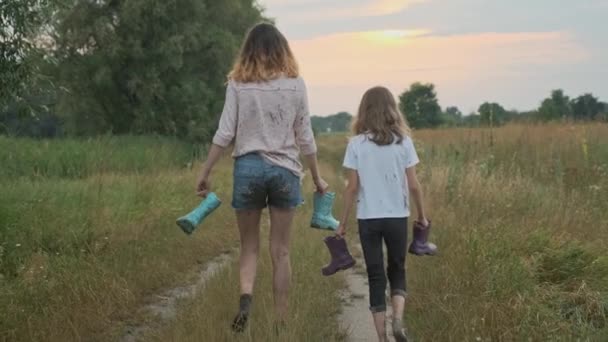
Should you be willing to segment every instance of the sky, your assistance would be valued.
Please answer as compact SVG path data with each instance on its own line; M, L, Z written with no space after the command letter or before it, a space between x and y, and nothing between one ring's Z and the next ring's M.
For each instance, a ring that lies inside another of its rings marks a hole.
M497 102L507 109L529 110L536 108L552 89L563 89L571 98L590 92L608 103L608 0L281 0L259 0L269 17L274 18L278 27L289 40L307 84L312 115L328 115L343 111L354 113L365 90L377 85L385 85L397 96L416 81L435 84L441 107L456 106L465 114L475 111L485 101Z

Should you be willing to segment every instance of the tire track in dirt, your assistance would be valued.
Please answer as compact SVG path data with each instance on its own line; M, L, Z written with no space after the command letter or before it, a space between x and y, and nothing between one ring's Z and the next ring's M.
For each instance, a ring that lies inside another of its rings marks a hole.
M199 292L204 290L205 285L215 276L226 268L233 259L235 254L235 250L229 252L223 253L204 264L202 268L198 273L196 280L188 284L172 288L154 296L153 302L144 306L140 310L145 315L154 317L155 321L144 323L127 325L122 335L118 340L120 342L134 342L138 341L155 328L159 324L165 324L174 320L177 315L178 304L182 301L194 298Z

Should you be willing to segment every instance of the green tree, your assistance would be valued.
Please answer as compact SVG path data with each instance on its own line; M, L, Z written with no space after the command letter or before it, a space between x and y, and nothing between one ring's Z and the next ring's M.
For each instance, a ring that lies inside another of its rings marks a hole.
M453 127L458 126L462 123L462 112L455 106L450 106L452 107L447 107L443 113L442 114L442 121L445 126Z
M537 111L533 110L531 111L520 112L516 118L517 122L522 122L529 123L536 122L539 115Z
M102 0L96 1L73 0L58 12L53 37L56 44L55 56L59 64L56 71L56 77L63 90L58 96L58 111L63 114L70 134L83 135L107 132L122 133L154 133L199 139L208 138L215 126L223 105L226 76L246 30L261 19L261 10L254 0L215 1L211 0Z
M0 2L0 112L7 110L7 106L13 102L18 101L28 87L35 74L35 65L32 61L36 47L35 40L36 34L43 21L47 0L11 0Z
M480 124L488 126L497 126L505 123L507 118L507 112L501 105L497 103L493 103L485 102L479 107L478 112L480 116Z
M601 102L603 103L601 103L603 110L602 108L602 112L599 117L600 120L608 122L608 103Z
M442 122L441 108L438 103L437 96L434 85L430 83L426 84L416 82L410 86L410 88L400 95L400 109L407 119L411 127L416 128L429 128L438 127Z
M593 120L603 113L604 107L602 103L595 97L591 94L585 94L576 98L571 101L571 106L573 118L576 120Z
M314 130L319 133L334 132L344 132L348 131L352 118L351 114L345 112L341 112L336 114L328 116L323 117L317 116L313 116L311 120L312 124Z
M539 119L544 121L548 121L569 118L571 114L570 102L569 97L564 94L563 90L559 89L557 90L553 90L550 97L544 100L543 101L538 111Z
M480 124L480 117L477 113L473 112L467 115L463 116L463 125L467 127L478 127Z
M46 0L13 0L0 2L0 134L39 136L53 136L57 134L59 123L56 118L51 112L53 98L52 94L54 86L45 73L44 66L51 63L52 59L46 60L43 31L49 26L47 20L55 2Z

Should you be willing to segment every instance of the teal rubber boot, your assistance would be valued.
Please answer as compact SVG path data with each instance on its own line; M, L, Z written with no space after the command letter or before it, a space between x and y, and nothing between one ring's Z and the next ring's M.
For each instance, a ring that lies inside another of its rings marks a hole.
M176 222L179 227L188 235L192 234L196 227L202 223L202 221L221 205L221 202L214 192L208 194L206 198L200 203L200 205L188 214L184 216L179 218Z
M332 214L333 205L336 195L335 193L329 193L321 194L315 191L313 201L314 209L312 218L311 223L311 227L324 230L329 230L336 231L339 225L339 221L334 218Z

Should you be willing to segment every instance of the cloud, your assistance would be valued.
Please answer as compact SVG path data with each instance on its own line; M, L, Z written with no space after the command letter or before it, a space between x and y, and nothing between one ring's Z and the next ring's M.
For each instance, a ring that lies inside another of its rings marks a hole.
M424 2L427 0L377 0L373 1L365 7L359 12L363 15L384 15L399 12L416 3Z
M324 2L325 1L315 0L263 0L258 2L262 3L263 5L278 6L284 6L303 5L316 4Z
M314 20L322 20L344 18L352 18L382 16L400 12L417 3L427 2L428 0L357 0L334 2L315 0L267 0L259 2L269 9L271 15L275 15L283 21L293 21L304 22Z
M302 67L303 74L311 90L311 98L315 96L321 112L337 111L355 94L361 94L366 88L378 84L387 85L396 92L401 91L414 81L426 81L435 83L448 99L456 101L466 91L477 92L476 88L487 87L488 82L501 82L508 79L511 84L526 82L526 78L534 75L538 67L560 69L586 60L590 55L577 43L572 35L566 32L487 33L443 36L433 35L428 29L341 33L301 40L292 41L292 46ZM349 106L355 106L358 99L351 99Z

